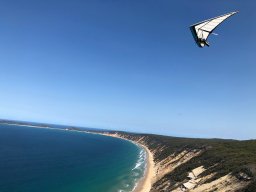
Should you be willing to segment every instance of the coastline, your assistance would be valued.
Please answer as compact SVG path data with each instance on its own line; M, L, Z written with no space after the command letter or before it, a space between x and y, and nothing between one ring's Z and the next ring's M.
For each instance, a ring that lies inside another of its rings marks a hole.
M63 129L50 127L32 126L28 125L10 124L6 124L9 125L14 125L23 127L28 127L42 129L49 129L61 131L71 131L83 133L94 134L100 135L117 138L131 142L136 145L142 148L146 153L146 164L143 176L141 177L135 185L132 191L133 192L150 192L153 178L155 177L155 173L154 168L155 165L153 159L153 155L149 149L144 145L138 142L124 138L120 136L111 134L102 133L90 132L86 131Z
M152 181L155 176L154 168L155 166L153 159L153 155L147 147L141 144L137 143L135 144L137 144L144 148L145 152L146 150L147 158L146 167L144 175L139 181L136 186L133 192L149 192L151 190L152 182Z
M190 190L195 191L218 191L218 192L231 190L242 191L242 190L255 191L256 187L256 164L254 163L255 155L254 151L256 144L256 140L244 141L217 139L183 138L146 134L139 134L114 131L96 131L77 129L65 128L65 129L49 127L32 126L32 127L42 129L53 129L65 131L70 131L114 137L128 141L144 149L145 156L143 158L145 164L143 176L136 179L136 183L131 192L170 191L186 191ZM227 154L232 157L236 157L236 161L229 161ZM244 160L244 155L241 151L242 149L249 158ZM181 180L172 182L173 178L177 177ZM222 162L216 165L216 160L220 160L221 158ZM191 159L197 158L196 162ZM155 157L157 163L153 162ZM242 166L240 162L244 162ZM26 126L24 125L16 125L19 126ZM230 148L232 149L230 153Z
M149 192L151 188L152 184L153 178L155 178L155 164L153 159L153 155L151 151L144 145L138 142L124 138L116 134L96 133L97 132L84 131L74 130L64 129L49 127L45 127L39 126L14 124L6 123L1 123L3 124L21 126L30 127L42 129L50 129L64 131L73 131L83 133L96 134L101 135L118 138L121 139L126 140L135 144L136 145L137 145L144 149L146 153L146 166L143 177L139 179L138 183L135 186L132 192Z
M155 164L153 158L153 153L144 145L135 141L124 138L117 135L110 134L96 133L92 133L106 136L113 137L125 140L132 142L141 147L145 150L146 154L146 166L144 174L142 178L140 178L140 179L133 190L133 192L149 192L151 189L153 179L155 176ZM89 131L88 133L90 133Z

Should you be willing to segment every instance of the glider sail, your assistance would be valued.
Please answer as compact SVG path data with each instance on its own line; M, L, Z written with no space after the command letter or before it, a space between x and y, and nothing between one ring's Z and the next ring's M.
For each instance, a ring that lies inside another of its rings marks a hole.
M199 47L204 47L205 45L209 46L209 44L207 41L208 36L214 31L217 26L227 19L233 15L237 13L238 12L232 12L227 14L213 18L197 23L191 26L190 25L190 29L194 38L196 42Z

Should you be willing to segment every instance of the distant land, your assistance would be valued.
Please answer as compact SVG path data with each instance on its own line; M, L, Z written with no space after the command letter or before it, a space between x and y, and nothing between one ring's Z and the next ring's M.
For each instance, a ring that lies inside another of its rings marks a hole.
M27 126L32 126L46 128L59 128L74 131L84 131L88 133L101 134L103 135L117 137L130 140L144 146L149 150L153 157L153 166L154 174L151 179L150 188L150 192L164 192L168 191L179 192L216 192L220 191L239 192L256 192L256 140L247 140L243 141L223 139L211 139L187 138L164 136L160 135L146 134L131 133L119 131L113 131L100 129L84 128L68 126L60 126L41 123L36 123L7 120L0 120L0 124L11 124Z
M28 122L24 121L18 121L10 120L0 119L0 124L6 124L15 125L26 126L30 126L43 127L48 128L51 127L47 124L41 123Z
M57 128L62 129L75 130L80 131L89 130L93 130L102 131L106 129L90 128L81 127L66 125L49 124L47 123L39 123L35 122L21 121L14 120L0 119L0 124L16 125L23 126L35 127L48 128Z

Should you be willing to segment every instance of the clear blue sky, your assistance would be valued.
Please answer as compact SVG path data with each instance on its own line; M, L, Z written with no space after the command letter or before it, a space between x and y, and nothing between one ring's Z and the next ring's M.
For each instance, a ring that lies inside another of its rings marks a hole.
M0 8L0 118L104 128L192 137L213 137L247 139L256 137L256 10L256 2L252 0L225 1L221 0L208 1L200 0L131 0L127 1L113 0L1 0ZM211 48L198 48L194 42L188 26L196 22L236 10L241 12L221 25L216 31L219 35L210 37Z

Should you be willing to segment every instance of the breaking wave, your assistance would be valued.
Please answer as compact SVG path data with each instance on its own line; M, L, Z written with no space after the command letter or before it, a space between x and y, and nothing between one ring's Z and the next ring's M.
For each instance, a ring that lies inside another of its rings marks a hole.
M134 166L131 170L131 171L128 177L122 178L122 183L118 191L119 192L130 192L134 190L138 184L139 180L143 177L146 169L146 162L147 156L146 152L143 148L138 145L137 145L140 151L138 155L137 161Z

